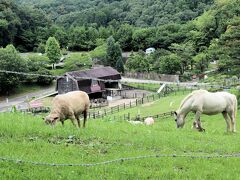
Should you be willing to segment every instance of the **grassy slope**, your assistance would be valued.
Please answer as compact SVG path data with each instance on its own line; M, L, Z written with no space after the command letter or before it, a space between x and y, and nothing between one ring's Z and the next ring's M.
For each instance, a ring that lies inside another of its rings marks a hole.
M207 129L205 133L200 133L191 129L191 116L187 118L187 123L183 129L175 129L175 123L172 118L161 120L159 119L155 125L151 127L141 125L135 126L123 121L114 121L109 117L103 120L95 121L88 121L86 129L76 130L69 121L64 128L59 124L54 129L43 124L40 116L35 116L19 114L0 114L0 156L41 162L62 163L92 163L124 157L164 153L171 154L196 153L227 153L240 152L239 134L224 133L226 126L224 120L220 115L211 117L205 116L202 117L203 127ZM26 164L22 165L0 161L0 177L7 179L77 179L81 178L88 179L99 179L103 178L114 179L137 179L158 178L171 179L169 178L192 179L237 179L240 173L238 169L239 163L239 159L234 158L228 159L203 159L181 158L150 158L93 167L55 167L33 166ZM150 106L135 108L131 110L132 113L137 112L138 108L142 108L141 113L146 116L151 112L155 115L155 112L169 110L169 105L171 101L175 100L173 108L177 107L184 95L178 95L164 98ZM75 135L74 143L67 143L68 136Z

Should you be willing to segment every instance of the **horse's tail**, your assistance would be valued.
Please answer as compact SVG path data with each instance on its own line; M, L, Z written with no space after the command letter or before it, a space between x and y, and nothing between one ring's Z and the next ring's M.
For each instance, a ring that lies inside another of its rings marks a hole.
M235 122L236 120L238 107L238 102L236 96L234 96L234 110Z

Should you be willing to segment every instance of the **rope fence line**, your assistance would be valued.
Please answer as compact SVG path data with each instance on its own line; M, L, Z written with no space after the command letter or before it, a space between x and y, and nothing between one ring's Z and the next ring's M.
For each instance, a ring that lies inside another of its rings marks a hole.
M32 76L47 77L57 79L63 77L63 76L48 75L44 74L28 73L22 72L12 71L0 70L0 73L14 74L28 76ZM87 80L93 80L107 82L119 82L120 80L104 79L96 78L92 77L88 76L90 77L75 77L75 79L82 80L80 79Z
M225 89L226 88L230 88L229 86L213 85L207 83L197 84L180 83L172 82L164 82L164 81L160 83L162 84L167 83L168 85L185 86L195 87L204 88L221 88ZM57 79L63 77L63 76L50 75L34 73L30 73L14 71L1 70L0 68L0 73L13 74L28 76L32 76L47 77ZM103 79L91 77L76 77L75 79L81 80L82 79L88 79L105 82L129 82L123 79L121 80Z
M150 155L146 155L131 157L126 157L110 160L94 163L90 163L72 164L52 163L43 162L39 162L24 160L16 159L5 157L0 157L0 161L7 162L11 162L17 164L28 164L36 166L47 166L70 167L76 166L87 167L91 167L100 165L104 165L116 163L122 163L127 161L131 161L140 159L157 158L185 158L200 159L204 159L223 158L240 158L240 153L236 153L232 154L160 154Z

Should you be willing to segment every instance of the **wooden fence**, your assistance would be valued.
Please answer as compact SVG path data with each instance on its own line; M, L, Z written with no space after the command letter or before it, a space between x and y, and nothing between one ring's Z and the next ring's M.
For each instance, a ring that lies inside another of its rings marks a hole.
M88 115L89 118L98 119L96 118L101 118L112 115L115 113L119 112L122 110L133 108L146 103L152 102L165 96L171 93L176 95L177 93L182 92L184 95L187 91L188 93L194 90L202 88L216 88L213 86L201 86L203 87L197 86L186 87L177 86L173 87L167 86L161 94L156 94L146 95L143 93L141 98L140 98L135 94L133 94L133 98L137 98L137 99L128 103L124 103L113 107L108 108L104 107L94 107L93 112L89 112ZM43 108L34 108L23 110L20 111L25 112L29 112L36 113L43 112L45 113L50 111L50 107L45 107ZM159 88L153 88L143 84L144 85L138 85L137 87L128 85L128 89L132 89L136 88L146 90L151 90L156 92ZM133 118L137 119L136 116L132 116L128 114L126 114L120 119L129 120ZM152 117L158 118L162 116L167 116L168 113L165 113L157 115L151 116ZM124 93L120 94L124 97ZM139 118L143 120L144 117ZM220 87L223 88L228 88L226 87Z
M166 96L165 95L157 94L153 94L151 95L137 99L128 103L124 103L119 105L108 108L100 109L96 111L88 113L88 117L91 118L95 119L101 117L111 115L120 111L123 110L129 109L145 103L151 102L161 98L162 96Z
M167 112L153 115L146 116L134 115L129 114L131 113L124 114L120 116L114 116L112 117L114 121L115 120L120 120L135 121L144 121L146 118L151 117L155 120L158 119L162 119L167 118L171 116L173 116L174 112L172 110L171 112ZM104 116L101 117L104 118Z

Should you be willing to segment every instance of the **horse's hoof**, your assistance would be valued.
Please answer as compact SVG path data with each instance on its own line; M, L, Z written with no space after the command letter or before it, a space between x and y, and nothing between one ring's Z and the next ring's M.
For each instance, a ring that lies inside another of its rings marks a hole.
M200 132L205 132L205 129L204 128L200 128L199 131Z

